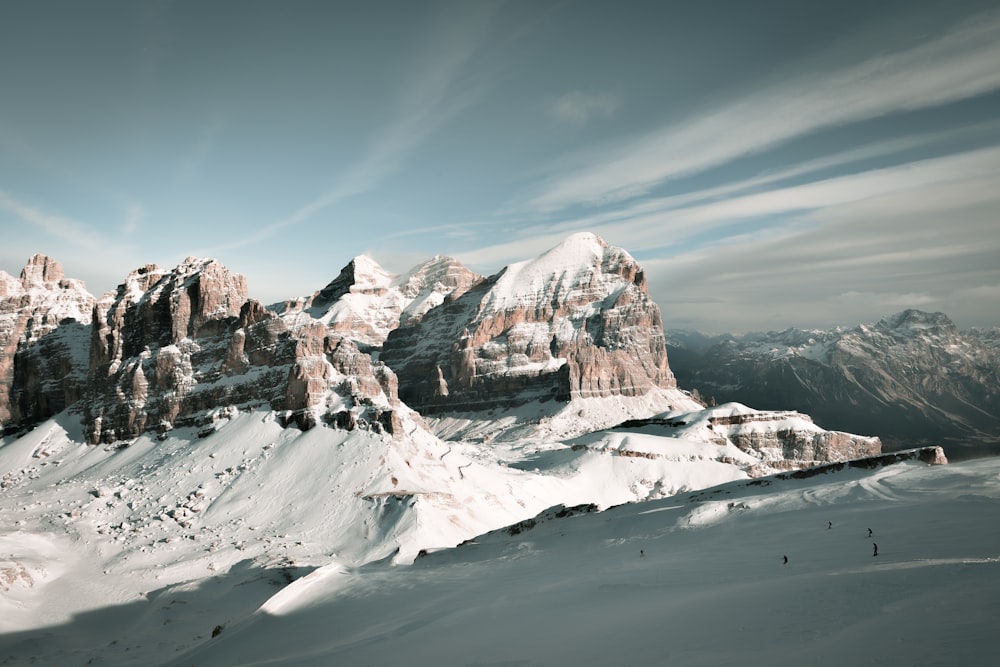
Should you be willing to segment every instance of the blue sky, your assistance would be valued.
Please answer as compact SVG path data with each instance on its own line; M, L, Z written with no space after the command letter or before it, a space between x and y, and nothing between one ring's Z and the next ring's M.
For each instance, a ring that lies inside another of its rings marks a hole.
M189 255L216 257L248 278L252 296L269 303L325 286L352 257L365 252L396 273L436 254L452 255L483 274L544 251L574 231L594 231L642 262L667 326L717 331L821 326L871 321L907 307L945 311L962 326L1000 326L1000 13L991 2L465 2L39 2L0 3L0 268L16 274L33 252L49 253L98 295L115 287L129 270L150 262L170 267Z

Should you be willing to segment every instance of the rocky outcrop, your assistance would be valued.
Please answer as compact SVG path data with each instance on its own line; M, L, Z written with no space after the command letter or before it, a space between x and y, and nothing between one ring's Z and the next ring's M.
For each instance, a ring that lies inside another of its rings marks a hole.
M659 309L649 297L643 272L631 256L592 234L576 234L537 259L515 264L428 312L420 321L391 332L379 356L400 376L400 398L420 410L477 409L549 399L568 401L575 397L642 396L654 387L671 388L676 385L668 365Z
M689 440L709 442L721 446L732 445L750 456L747 471L751 476L769 475L777 471L812 467L827 462L847 461L881 454L882 450L879 438L825 430L816 425L809 416L793 411L771 411L757 410L738 403L728 403L695 412L627 421L618 427L623 429L656 428L658 434Z
M711 338L671 332L671 362L682 386L723 402L736 400L765 409L791 408L812 414L823 426L854 432L876 433L892 448L944 442L952 458L993 451L1000 445L1000 352L989 329L960 332L944 314L907 310L874 324L823 331L796 330Z
M245 279L212 260L189 257L173 271L166 271L155 265L147 265L130 273L117 290L102 297L94 308L94 322L90 353L91 387L85 409L85 431L90 442L121 440L134 437L148 429L167 430L180 420L209 408L215 397L199 390L211 376L220 374L223 366L213 363L223 349L227 361L233 362L226 338L236 324L247 296Z
M102 298L95 307L91 353L91 389L85 405L85 431L90 442L126 440L148 430L167 431L177 426L205 424L221 409L262 407L280 412L287 421L308 429L321 419L345 428L364 426L391 432L398 425L393 416L395 380L389 370L373 362L348 339L329 332L320 321L293 331L281 318L247 297L245 279L213 260L190 258L170 272L151 265L132 272L118 289Z
M5 431L13 431L36 423L60 412L81 398L86 385L88 363L87 352L91 314L94 298L80 281L66 278L58 261L40 254L30 258L17 279L0 270L0 426Z
M816 427L810 416L795 412L753 410L739 404L728 404L706 410L710 427L714 432L724 434L735 446L746 452L755 452L773 461L782 461L780 465L797 467L813 465L821 461L842 461L875 455L881 452L881 441L876 437L865 437L842 432L828 431Z

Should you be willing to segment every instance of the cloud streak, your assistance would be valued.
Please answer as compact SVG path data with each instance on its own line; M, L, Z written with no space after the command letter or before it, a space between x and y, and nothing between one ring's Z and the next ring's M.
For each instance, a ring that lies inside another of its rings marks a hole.
M593 166L552 178L526 205L527 210L554 211L577 205L627 200L647 193L654 187L673 178L702 171L815 131L890 114L950 103L1000 89L1000 13L991 13L962 24L941 37L906 50L877 57L832 73L799 78L744 97L719 110L701 115L682 124L660 128L622 147L612 147L586 161Z
M39 228L51 236L64 242L88 251L103 251L107 249L107 244L88 226L76 220L46 211L38 207L21 201L5 191L0 190L0 209L15 217L19 222Z
M433 134L480 99L485 90L482 84L472 84L462 80L463 71L476 52L489 29L491 20L499 5L492 3L458 3L448 15L439 17L426 39L426 51L408 83L399 93L391 121L374 137L363 154L341 176L331 187L284 218L251 234L227 248L239 247L260 242L282 229L298 224L351 197L373 190L396 171Z
M219 138L226 126L226 122L220 117L216 117L200 129L194 143L189 152L180 159L176 168L175 179L178 184L188 183L196 179L202 172L206 164L211 157Z
M461 260L479 266L496 265L534 255L558 243L571 231L590 230L621 246L649 250L683 245L688 239L714 230L722 244L743 232L725 232L726 228L742 223L778 231L785 226L797 229L821 226L839 211L862 210L873 219L910 212L946 211L984 201L994 201L1000 188L1000 147L992 147L804 183L725 198L725 194L736 193L796 174L889 149L909 146L912 142L888 142L883 146L875 146L797 165L763 177L671 197L648 200L620 210L529 229L521 237L457 254ZM777 219L791 215L791 219L779 224ZM925 196L933 189L935 197Z
M558 124L568 126L575 129L580 129L587 125L594 118L609 118L615 115L622 105L619 97L610 93L590 93L579 91L572 91L550 100L545 105L545 111L550 118Z
M771 328L770 321L786 327L788 321L818 326L876 320L891 310L914 307L944 310L961 322L980 323L992 319L994 310L983 310L985 304L998 302L989 286L1000 284L1000 238L991 233L1000 210L1000 182L994 177L937 183L914 189L890 192L809 212L786 223L721 239L716 242L644 262L654 298L660 303L668 326L683 326L687 321L718 330ZM981 292L968 292L970 285L985 286Z

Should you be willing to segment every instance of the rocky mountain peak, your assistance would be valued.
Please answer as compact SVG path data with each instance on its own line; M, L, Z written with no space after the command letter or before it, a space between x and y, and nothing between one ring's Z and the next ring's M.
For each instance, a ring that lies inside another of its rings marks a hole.
M927 312L914 309L907 309L889 317L879 323L884 328L897 331L909 331L918 332L924 330L938 328L957 332L957 329L952 321L943 312Z
M312 296L306 307L311 315L317 319L322 319L332 305L348 294L369 295L381 295L390 287L394 276L369 257L362 255L352 259L334 280Z
M462 263L451 257L439 255L433 257L419 264L397 280L401 292L408 297L416 298L425 286L439 284L452 288L466 286L477 282L483 278L466 268Z
M121 295L134 301L150 289L165 275L166 271L156 264L147 264L129 272L124 281L117 290ZM103 296L101 301L114 300L116 292L113 291Z
M645 295L647 288L643 272L633 258L623 249L611 246L594 233L576 233L535 259L511 264L500 273L483 306L484 312L516 309L527 304L560 304L564 306L592 303L599 294L605 296L614 291L610 286L621 283L632 284Z
M66 279L59 261L45 255L37 254L30 258L17 280L5 272L0 272L0 427L12 428L52 416L80 398L86 381L87 366L87 344L94 298L79 280Z
M3 425L35 421L77 401L89 442L123 442L152 430L163 434L179 426L207 427L221 410L263 409L274 411L280 421L306 427L322 422L341 428L411 435L418 422L410 407L434 416L460 411L482 415L467 421L490 421L489 411L530 404L527 428L561 434L582 432L659 412L697 410L700 404L679 390L669 367L659 308L649 297L642 268L630 254L593 234L576 234L534 259L512 264L486 279L449 257L437 256L396 277L364 255L352 259L332 282L311 296L271 310L248 298L245 278L210 258L189 257L170 270L151 263L133 270L118 287L98 300L72 301L76 283L63 277L57 262L41 255L31 259L23 281L0 275L0 286L16 295L0 302L24 326L4 340L4 354L24 360L25 387L8 380L1 402L13 419L0 415ZM71 352L64 355L51 346L30 357L22 352L48 329L59 332L44 339ZM486 425L483 437L506 437L510 432ZM75 309L39 307L40 303L77 303ZM28 413L24 407L37 404L45 409ZM58 359L57 369L41 362Z
M858 433L875 433L893 447L946 443L960 451L975 451L982 447L995 447L1000 429L1000 397L995 390L1000 380L1000 347L987 336L971 332L961 333L944 313L908 309L885 318L874 324L807 332L792 337L786 332L716 337L697 348L670 347L672 366L683 386L722 401L739 401L767 409L792 408L811 414L826 427Z
M48 284L57 283L65 278L61 262L42 254L34 254L27 262L20 275L22 283L26 289L32 287L44 287Z
M123 283L114 291L102 297L95 310L96 324L92 365L108 364L133 356L148 346L159 347L218 333L222 321L236 319L247 298L246 277L232 272L216 260L189 257L171 271L165 271L155 264L146 265L130 272Z
M315 320L323 323L329 331L349 338L365 349L380 348L390 331L405 323L416 321L432 308L440 304L448 297L463 293L482 278L451 258L438 256L419 265L403 276L395 276L369 257L363 255L355 258L345 266L337 277L321 290L306 298L271 306L293 329L310 326Z
M676 386L668 366L659 308L648 296L641 269L626 251L609 245L594 234L575 234L538 258L513 264L435 309L415 324L391 332L380 357L398 374L402 399L425 410L452 408L471 409L495 407L498 395L516 403L553 398L566 402L574 398L605 396L643 396L653 388L672 388Z
M400 292L408 302L400 316L399 326L403 326L416 322L431 309L440 305L447 299L455 299L483 280L482 276L470 270L457 260L450 257L438 255L412 268L409 273L399 278L396 282Z
M279 316L248 297L245 279L215 260L190 257L169 272L151 264L131 272L125 282L97 305L90 354L90 390L84 406L85 433L90 443L128 440L152 429L162 434L178 426L206 426L220 410L233 412L234 406L257 407L278 411L284 421L308 428L322 419L346 429L363 428L394 434L401 427L393 373L363 352L348 338L330 331L323 323L310 318L293 329Z
M21 280L12 276L5 271L0 270L0 298L6 297L23 292L23 286Z

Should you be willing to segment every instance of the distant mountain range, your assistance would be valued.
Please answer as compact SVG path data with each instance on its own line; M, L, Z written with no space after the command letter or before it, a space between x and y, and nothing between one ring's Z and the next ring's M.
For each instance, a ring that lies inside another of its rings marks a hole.
M951 459L1000 452L1000 328L960 331L945 314L906 310L875 323L824 330L789 329L778 332L712 335L672 329L667 332L670 362L679 384L714 402L740 401L764 409L794 409L809 413L825 428L878 435L888 449L943 444Z

